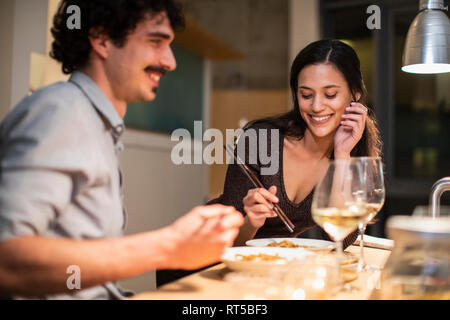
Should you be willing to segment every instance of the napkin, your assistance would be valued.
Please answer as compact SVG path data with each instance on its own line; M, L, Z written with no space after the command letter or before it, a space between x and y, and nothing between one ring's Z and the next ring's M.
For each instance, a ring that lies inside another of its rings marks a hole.
M367 247L377 248L381 249L392 250L392 249L394 245L394 241L389 239L376 237L368 235L364 235L364 246ZM360 243L360 235L359 235L354 243L354 245L359 245Z

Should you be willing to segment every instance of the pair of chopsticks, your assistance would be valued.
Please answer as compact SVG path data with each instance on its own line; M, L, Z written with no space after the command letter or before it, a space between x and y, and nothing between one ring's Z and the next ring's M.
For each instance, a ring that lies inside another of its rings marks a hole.
M262 188L266 189L265 187L256 176L239 157L239 156L235 154L233 149L229 144L223 147L229 154L232 158L233 157L236 163L241 169L253 184L257 188ZM272 209L282 221L290 232L293 233L295 226L281 209L278 204L272 203L274 207Z

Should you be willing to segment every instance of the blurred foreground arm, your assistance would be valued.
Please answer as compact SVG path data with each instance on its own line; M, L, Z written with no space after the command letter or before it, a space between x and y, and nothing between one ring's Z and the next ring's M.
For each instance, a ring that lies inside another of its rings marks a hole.
M233 208L220 205L197 207L171 225L156 231L113 239L76 241L68 239L27 236L6 240L0 243L0 295L28 295L37 296L69 291L66 282L70 275L66 273L68 266L77 265L81 271L81 288L85 289L92 286L133 276L157 269L196 269L218 261L224 250L231 246L243 222L242 215Z

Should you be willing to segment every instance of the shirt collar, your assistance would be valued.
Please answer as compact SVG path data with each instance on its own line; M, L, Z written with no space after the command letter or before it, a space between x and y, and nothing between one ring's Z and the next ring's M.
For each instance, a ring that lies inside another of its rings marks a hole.
M79 87L89 99L93 105L102 116L106 119L113 130L112 132L115 138L117 139L123 134L124 130L124 123L122 118L118 114L115 108L102 91L97 85L90 77L83 73L76 70L70 77L69 81L73 83Z

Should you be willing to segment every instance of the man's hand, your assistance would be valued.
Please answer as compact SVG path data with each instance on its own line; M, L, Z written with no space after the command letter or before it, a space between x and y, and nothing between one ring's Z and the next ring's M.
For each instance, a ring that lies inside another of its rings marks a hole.
M81 269L81 284L83 289L113 281L131 277L156 269L196 269L218 261L225 248L231 246L243 221L242 215L233 208L220 205L197 207L168 227L153 231L117 238L79 241L71 239L27 236L0 242L0 295L44 296L43 295L71 292L66 283L68 276L66 272L68 266L75 265Z
M244 220L241 214L232 207L220 205L198 206L176 221L166 229L168 237L159 241L173 241L173 243L168 243L169 252L166 269L196 269L219 261L221 256L226 248L231 247L235 239Z

